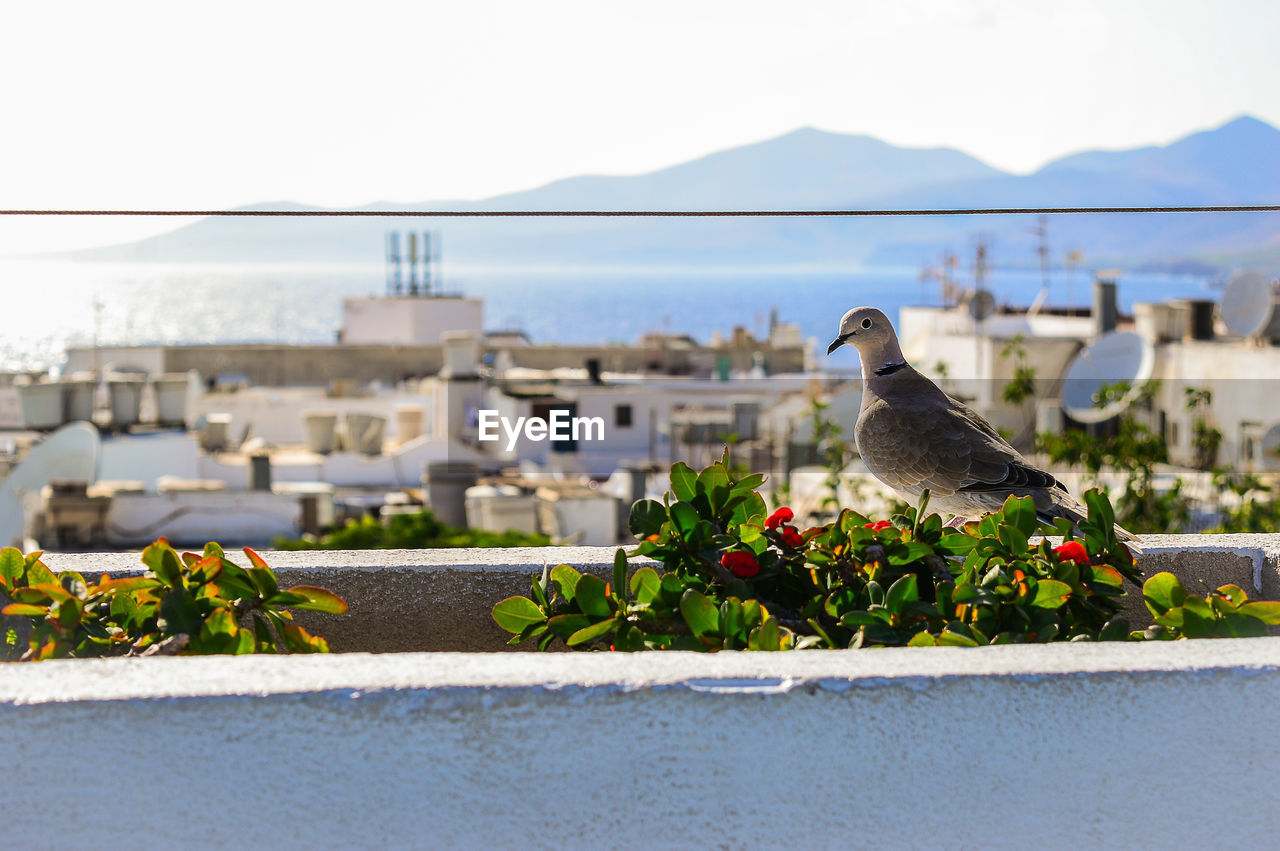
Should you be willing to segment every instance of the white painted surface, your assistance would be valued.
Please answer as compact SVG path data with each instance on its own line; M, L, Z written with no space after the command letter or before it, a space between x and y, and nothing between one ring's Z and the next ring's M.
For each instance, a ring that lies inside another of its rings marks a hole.
M368 344L435 345L441 343L441 335L449 331L464 330L480 334L483 330L483 300L453 296L421 297L378 296L349 298L343 300L342 342L346 344Z
M1280 699L1280 639L1133 644L788 653L524 655L419 654L74 661L0 667L0 761L24 770L81 763L87 753L108 770L114 794L76 796L74 807L51 795L29 796L6 811L5 842L14 847L100 848L104 826L145 817L145 844L154 847L227 847L270 838L277 847L897 847L1143 847L1175 839L1180 847L1269 846L1280 823L1280 789L1271 773L1280 753L1273 722ZM177 791L202 803L195 809L171 804Z

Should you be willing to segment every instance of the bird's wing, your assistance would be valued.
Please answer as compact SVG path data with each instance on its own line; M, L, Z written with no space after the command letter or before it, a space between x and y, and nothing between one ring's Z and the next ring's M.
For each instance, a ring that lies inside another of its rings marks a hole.
M926 488L943 497L962 491L1001 491L1013 489L1062 487L1052 476L1028 464L984 418L961 403L939 391L935 393L895 394L892 399L878 398L863 409L856 432L857 444L865 462L875 475L897 490L912 493Z

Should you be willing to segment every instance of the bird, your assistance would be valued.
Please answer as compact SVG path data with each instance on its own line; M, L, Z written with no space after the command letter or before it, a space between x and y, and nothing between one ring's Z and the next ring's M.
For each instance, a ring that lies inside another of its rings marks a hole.
M843 315L837 336L827 349L828 356L846 344L859 351L863 383L863 397L854 435L858 451L873 476L914 503L927 488L930 494L929 506L955 516L949 525L960 526L969 519L1000 510L1008 496L1032 496L1039 518L1049 524L1061 516L1077 526L1087 518L1087 510L1054 476L1029 462L980 414L948 394L906 362L892 324L881 310L871 307L857 307ZM1138 538L1116 525L1117 539L1136 543Z

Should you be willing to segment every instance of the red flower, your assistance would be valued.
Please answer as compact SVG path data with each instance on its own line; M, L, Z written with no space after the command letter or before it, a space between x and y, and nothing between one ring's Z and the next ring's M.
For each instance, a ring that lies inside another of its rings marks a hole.
M1086 565L1090 564L1090 559L1088 553L1080 542L1074 541L1068 541L1053 549L1058 556L1060 561L1068 561Z
M869 528L877 532L892 526L891 522L886 520L883 520L872 523L864 524L864 528Z
M722 566L728 568L738 578L750 578L756 576L760 569L752 552L738 550L724 553L721 560Z
M788 546L795 548L802 546L803 542L802 536L794 526L787 525L780 528L780 534L782 542Z
M765 522L766 528L771 529L776 529L782 524L790 522L794 517L792 510L788 507L784 507L779 508L769 516Z

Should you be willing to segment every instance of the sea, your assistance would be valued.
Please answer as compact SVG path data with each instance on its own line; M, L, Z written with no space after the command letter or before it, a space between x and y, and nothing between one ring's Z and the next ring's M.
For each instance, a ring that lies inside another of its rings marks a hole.
M0 337L0 368L9 371L59 369L68 346L256 342L333 342L340 323L343 297L385 294L389 288L383 264L266 264L99 262L52 259L0 260L0 310L4 330ZM842 313L855 306L875 305L894 318L902 306L940 303L938 282L921 277L919 268L698 267L606 268L444 266L435 284L440 290L484 298L486 329L521 329L535 342L588 343L633 342L649 331L688 335L707 342L715 331L728 335L736 325L766 336L772 312L824 344L834 336ZM1134 302L1183 297L1218 297L1212 281L1198 275L1121 274L1120 309L1130 310ZM987 284L1000 303L1029 305L1045 283L1039 269L998 269L988 272ZM1049 305L1089 304L1092 278L1083 271L1054 270L1049 276Z

